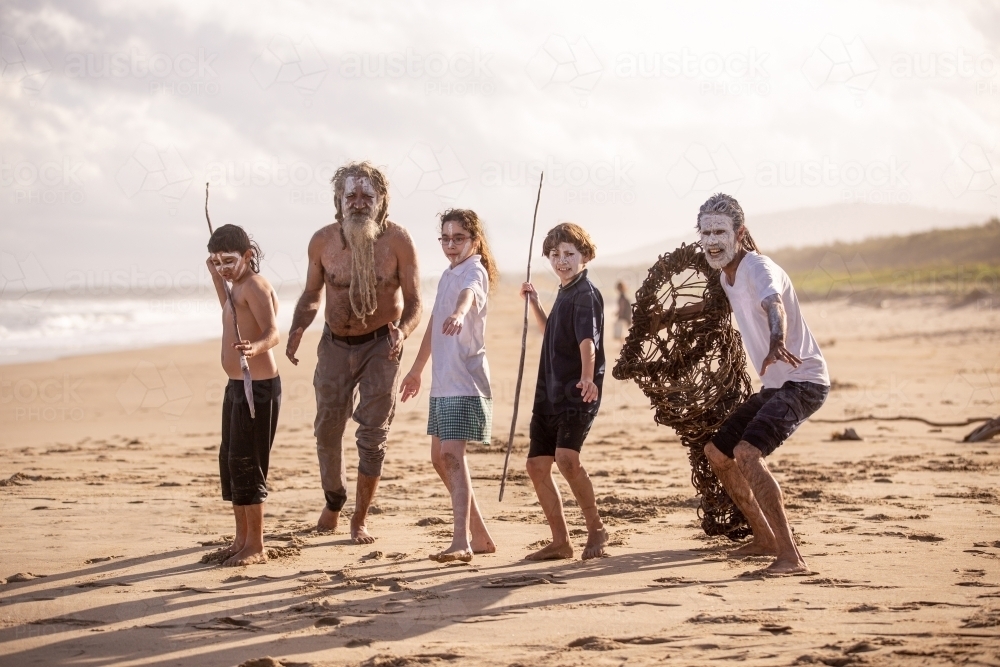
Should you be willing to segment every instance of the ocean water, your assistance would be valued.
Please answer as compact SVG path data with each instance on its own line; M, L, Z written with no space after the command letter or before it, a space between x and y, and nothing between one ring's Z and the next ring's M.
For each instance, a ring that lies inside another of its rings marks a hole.
M135 294L136 290L125 296L85 294L43 290L10 294L0 290L0 365L42 361L85 354L181 344L219 339L222 331L222 310L211 286L194 286L184 294ZM302 291L302 285L287 284L277 291L279 303L277 318L281 352L289 330L295 305ZM436 290L437 276L429 276L421 284L425 319L429 313ZM311 331L324 326L321 314L311 325Z
M220 338L222 326L222 312L216 297L207 290L193 296L167 296L152 298L74 297L55 293L27 295L17 298L0 298L0 365L48 360L82 354L195 342ZM277 322L283 340L289 327L296 295L281 295Z

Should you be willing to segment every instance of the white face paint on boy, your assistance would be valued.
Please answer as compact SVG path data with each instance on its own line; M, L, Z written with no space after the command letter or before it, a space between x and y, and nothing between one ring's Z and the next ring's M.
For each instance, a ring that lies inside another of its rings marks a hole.
M562 242L552 249L548 256L551 265L563 286L569 284L580 273L586 268L587 262L574 244L566 242Z
M246 263L243 254L236 252L211 253L210 258L216 269L223 278L230 281L238 280L245 273Z
M734 222L728 215L711 213L703 215L699 220L699 229L701 244L709 264L714 269L720 270L733 261L737 252L737 235L734 229Z

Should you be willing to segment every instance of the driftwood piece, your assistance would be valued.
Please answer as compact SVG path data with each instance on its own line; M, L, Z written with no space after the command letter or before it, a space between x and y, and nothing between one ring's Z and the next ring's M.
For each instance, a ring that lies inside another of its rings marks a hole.
M963 438L963 442L981 442L989 440L1000 433L1000 417L990 420L972 431Z
M956 422L944 422L934 421L921 417L907 415L887 416L866 415L832 419L826 418L811 418L810 421L814 423L847 423L870 420L877 421L917 421L935 427L956 427L967 426L979 422L987 422L992 420L988 417L983 417L969 418L965 420Z

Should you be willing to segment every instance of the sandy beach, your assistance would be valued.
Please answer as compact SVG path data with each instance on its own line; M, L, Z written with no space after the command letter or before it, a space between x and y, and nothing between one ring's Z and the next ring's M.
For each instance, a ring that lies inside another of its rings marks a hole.
M473 482L499 550L465 565L437 565L426 557L450 542L450 502L429 461L425 394L397 408L383 478L368 526L378 538L374 545L354 546L345 534L317 534L311 530L323 502L312 432L316 331L307 334L297 368L278 358L285 393L271 463L265 524L268 564L232 569L199 563L233 529L230 508L220 499L217 459L223 376L216 341L0 367L0 583L0 665L617 665L624 664L891 665L1000 664L1000 442L961 443L971 427L934 427L915 421L820 422L870 414L952 421L1000 415L1000 310L975 304L956 309L934 300L887 301L879 308L826 300L804 304L805 314L827 357L835 387L826 405L771 457L797 538L812 574L772 579L758 574L769 558L727 559L732 542L700 533L685 450L671 430L654 425L648 401L635 386L607 377L603 407L582 453L612 537L607 558L534 563L522 558L550 536L523 469L540 335L530 333L516 445L505 500L496 501L517 368L522 309L512 285L503 285L491 305L488 346L496 400L493 447L472 448ZM585 538L581 516L570 500L567 514L580 548ZM863 441L832 441L831 433L853 426ZM353 486L357 452L348 442L348 471ZM413 339L406 349L405 371L419 342ZM609 366L619 347L609 344Z

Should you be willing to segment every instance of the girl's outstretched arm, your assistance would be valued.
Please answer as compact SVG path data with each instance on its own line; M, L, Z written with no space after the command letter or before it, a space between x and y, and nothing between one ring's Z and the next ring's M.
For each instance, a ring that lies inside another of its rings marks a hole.
M458 335L462 330L465 317L473 305L475 298L473 290L467 287L461 291L456 303L455 309L452 315L446 318L442 326L442 333L449 336Z

